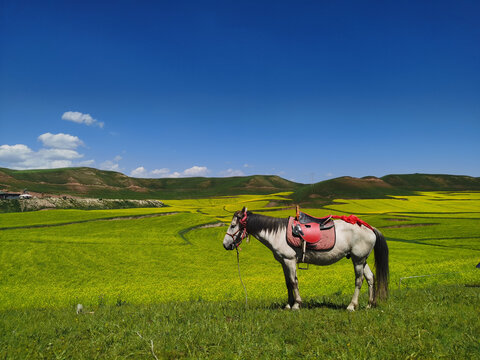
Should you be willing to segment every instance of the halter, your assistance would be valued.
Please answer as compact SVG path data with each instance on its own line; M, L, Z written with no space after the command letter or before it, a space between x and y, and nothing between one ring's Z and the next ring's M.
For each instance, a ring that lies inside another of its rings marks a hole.
M231 234L227 232L226 234L232 237L234 246L237 248L241 243L243 239L247 236L247 228L246 230L247 222L247 213L246 211L244 215L242 218L238 217L239 219L240 226L238 230L233 234Z

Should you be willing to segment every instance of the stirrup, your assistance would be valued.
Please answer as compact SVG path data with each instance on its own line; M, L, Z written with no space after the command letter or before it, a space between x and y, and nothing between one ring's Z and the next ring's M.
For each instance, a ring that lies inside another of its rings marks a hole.
M306 241L304 240L302 240L302 252L303 250L302 261L299 263L296 264L298 265L298 269L303 270L308 270L308 268L309 264L307 262L307 267L305 268L300 267L298 264L303 263L304 263L306 250Z
M303 238L302 240L302 250L303 252L302 257L302 261L300 262L304 263L306 251L306 242Z
M306 267L302 267L299 265L303 263L297 263L298 269L301 270L308 270L309 268L309 263L306 263L307 266Z

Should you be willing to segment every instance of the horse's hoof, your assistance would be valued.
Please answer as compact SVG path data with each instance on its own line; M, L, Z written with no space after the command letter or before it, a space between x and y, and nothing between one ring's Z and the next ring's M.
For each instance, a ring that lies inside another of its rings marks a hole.
M300 310L300 304L296 303L295 303L292 308L292 310Z
M284 308L284 310L290 310L291 308L291 307L288 303Z
M347 307L347 311L354 312L355 310L355 306L352 304L351 304Z

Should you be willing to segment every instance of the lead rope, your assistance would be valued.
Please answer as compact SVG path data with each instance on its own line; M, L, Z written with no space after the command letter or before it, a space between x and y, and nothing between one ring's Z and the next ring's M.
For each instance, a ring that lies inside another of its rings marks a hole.
M239 252L238 247L236 247L237 257L237 264L239 277L245 293L245 306L248 307L248 296L247 291L242 279L240 270L239 257Z

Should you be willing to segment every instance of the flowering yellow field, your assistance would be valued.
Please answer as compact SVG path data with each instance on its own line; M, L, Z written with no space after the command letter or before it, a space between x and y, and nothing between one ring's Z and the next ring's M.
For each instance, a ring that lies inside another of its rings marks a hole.
M0 214L0 309L72 306L77 303L93 306L102 303L157 303L195 299L242 301L244 294L238 278L235 252L226 252L221 245L226 227L201 227L216 222L229 222L233 212L246 205L252 211L260 210L268 215L282 217L294 215L294 210L279 208L288 193L266 196L251 195L195 200L164 201L169 207L158 209L134 209L94 211L58 210L29 213ZM382 231L386 236L390 250L391 287L396 288L400 278L416 275L450 273L446 275L402 280L402 286L416 287L437 283L480 283L480 270L474 267L480 260L480 193L423 193L418 196L376 200L340 200L322 209L303 209L313 215L354 213ZM255 239L248 244L243 244L240 259L242 274L250 298L284 302L286 294L282 270L269 251ZM304 300L320 298L324 295L337 293L351 296L354 285L353 266L345 259L334 265L299 272L300 289Z

